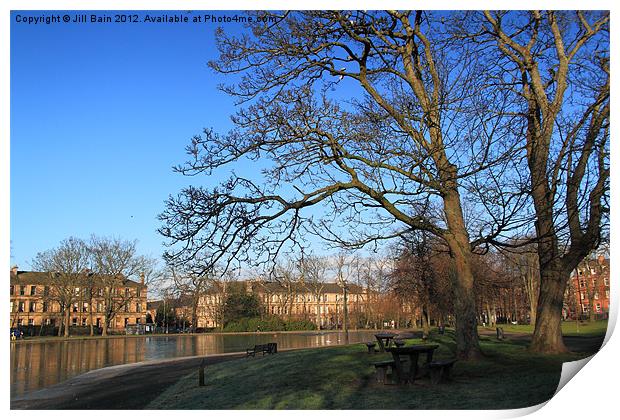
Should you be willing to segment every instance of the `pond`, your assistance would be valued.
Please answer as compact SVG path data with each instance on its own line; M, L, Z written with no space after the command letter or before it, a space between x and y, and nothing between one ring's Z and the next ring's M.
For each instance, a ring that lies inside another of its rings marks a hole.
M11 342L10 360L11 398L18 397L35 390L42 389L89 371L109 366L161 359L244 351L256 344L271 342L278 342L278 349L284 349L327 346L345 343L344 332L286 332L284 333L260 333L212 334L153 336L129 336L94 339L83 339ZM374 331L350 331L349 335L349 343L374 341Z

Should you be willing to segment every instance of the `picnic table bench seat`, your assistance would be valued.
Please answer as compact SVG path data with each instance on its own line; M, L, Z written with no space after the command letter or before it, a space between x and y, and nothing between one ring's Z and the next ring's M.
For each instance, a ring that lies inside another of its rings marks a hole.
M273 354L277 353L277 343L268 343L264 344L258 344L251 348L246 350L246 357L252 356L253 358L257 353L261 353L264 357L265 354Z
M451 370L453 366L457 359L451 359L449 360L439 360L430 362L427 366L429 370L431 383L435 384L447 382L450 378L451 374Z
M393 372L395 368L395 364L394 360L384 360L386 361L374 362L374 366L376 370L376 378L377 382L385 383L386 385L388 377L388 367Z
M374 353L375 351L376 343L374 342L367 342L366 344L369 353Z

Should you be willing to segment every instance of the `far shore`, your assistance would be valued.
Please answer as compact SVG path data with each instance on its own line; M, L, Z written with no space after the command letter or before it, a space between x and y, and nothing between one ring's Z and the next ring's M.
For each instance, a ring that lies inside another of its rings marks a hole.
M138 338L153 337L166 337L214 335L262 335L285 334L308 334L317 335L333 333L344 333L344 330L300 330L298 331L267 331L245 332L226 332L216 331L197 333L171 333L167 334L163 333L145 334L132 334L128 335L122 334L113 334L105 336L97 335L93 336L81 335L67 336L69 337L59 336L38 336L26 337L16 340L10 342L17 344L27 342L29 343L43 341L87 340L100 339ZM364 332L387 331L392 331L396 333L407 331L418 331L410 329L350 329L349 332Z

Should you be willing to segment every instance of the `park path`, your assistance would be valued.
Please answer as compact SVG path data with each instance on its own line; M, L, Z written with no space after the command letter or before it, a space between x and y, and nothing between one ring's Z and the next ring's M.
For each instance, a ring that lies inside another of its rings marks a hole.
M120 409L142 409L157 396L184 376L197 370L203 359L206 366L246 356L245 352L203 356L196 356L165 360L142 362L125 365L112 366L88 372L47 388L32 392L22 397L11 400L11 409L84 409L109 410Z

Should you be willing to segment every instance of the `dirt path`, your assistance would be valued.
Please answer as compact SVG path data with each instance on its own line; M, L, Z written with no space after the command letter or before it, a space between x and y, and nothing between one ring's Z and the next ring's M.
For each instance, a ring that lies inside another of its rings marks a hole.
M92 371L47 388L33 392L11 401L11 409L126 409L141 409L162 392L181 378L193 371L197 371L200 364L204 358L206 366L236 358L244 357L246 353L232 353L223 355L187 357L179 359L137 363L128 365L113 366Z

